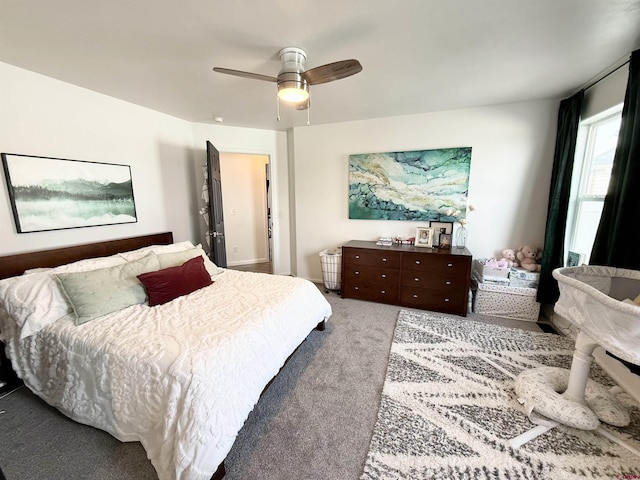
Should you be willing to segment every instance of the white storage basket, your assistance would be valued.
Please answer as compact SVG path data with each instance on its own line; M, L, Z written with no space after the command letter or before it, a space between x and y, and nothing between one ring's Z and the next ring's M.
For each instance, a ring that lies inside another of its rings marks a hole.
M341 271L342 251L340 246L336 248L328 249L321 251L319 255L320 257L323 280L326 291L331 290L341 290Z

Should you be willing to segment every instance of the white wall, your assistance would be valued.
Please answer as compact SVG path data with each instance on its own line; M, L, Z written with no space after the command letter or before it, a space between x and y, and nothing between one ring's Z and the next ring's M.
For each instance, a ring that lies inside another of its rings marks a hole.
M230 266L269 261L268 248L266 166L269 162L269 157L264 155L254 155L222 153L220 157L222 185L223 207L227 256L227 262Z
M624 102L625 93L629 75L629 66L627 63L585 91L581 115L581 119L587 119L608 109Z
M130 224L23 234L16 233L5 180L0 181L0 254L6 254L172 230L177 241L190 239L194 233L192 216L188 201L190 159L191 125L187 122L6 64L0 63L0 152L130 165L131 169L138 222Z
M555 137L558 100L539 101L336 124L295 128L293 134L295 189L295 231L297 275L319 281L322 277L318 253L323 249L339 245L351 239L374 240L381 235L412 235L420 222L348 220L348 154L472 146L469 201L477 210L469 215L467 247L475 257L490 257L509 247L514 248L524 244L542 246L544 233Z

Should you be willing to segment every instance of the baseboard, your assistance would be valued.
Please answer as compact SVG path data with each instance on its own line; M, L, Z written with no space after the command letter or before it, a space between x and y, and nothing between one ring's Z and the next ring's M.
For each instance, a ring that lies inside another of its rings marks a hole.
M229 266L237 266L253 264L260 263L265 263L269 261L267 258L258 258L260 259L238 260L240 261L227 262L228 267Z

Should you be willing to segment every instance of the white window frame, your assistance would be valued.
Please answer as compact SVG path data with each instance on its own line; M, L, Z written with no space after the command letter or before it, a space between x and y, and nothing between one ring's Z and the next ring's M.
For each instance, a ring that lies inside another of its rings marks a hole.
M604 204L605 195L589 195L585 193L591 166L595 141L595 133L598 127L610 121L616 117L620 117L622 113L623 103L613 107L580 122L578 133L572 179L570 200L565 235L565 265L567 261L568 251L576 251L575 247L578 230L578 218L581 204L585 202L600 202ZM577 252L585 255L583 262L588 264L590 252Z

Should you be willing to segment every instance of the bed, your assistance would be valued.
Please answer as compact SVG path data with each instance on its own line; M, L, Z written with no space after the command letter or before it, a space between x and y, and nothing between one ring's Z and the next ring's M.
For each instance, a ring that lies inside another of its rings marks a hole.
M121 441L141 441L161 480L207 480L224 476L224 459L246 419L269 382L314 328L322 330L331 313L331 307L314 283L298 278L219 269L206 258L200 247L187 242L173 243L171 232L0 258L0 338L15 371L31 391L72 419L105 430ZM208 277L204 285L150 307L167 288L168 273L174 289L177 277L180 289L194 278ZM130 286L132 271L142 284L145 300L131 300L123 309L118 302L135 297L141 285ZM106 307L112 312L101 315Z

